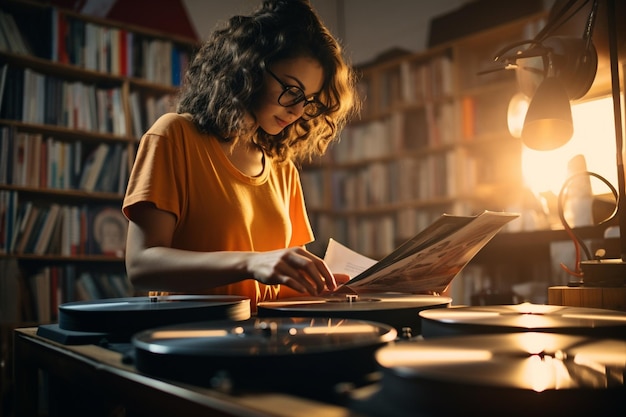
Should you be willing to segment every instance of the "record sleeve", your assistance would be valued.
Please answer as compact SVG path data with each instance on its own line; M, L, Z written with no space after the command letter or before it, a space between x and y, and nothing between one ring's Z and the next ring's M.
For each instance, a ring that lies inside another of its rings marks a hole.
M515 213L485 211L477 216L458 216L444 214L432 224L401 245L391 253L378 262L363 262L362 255L358 254L346 260L343 254L338 260L333 252L326 251L325 259L334 273L345 273L354 277L344 285L356 292L364 290L376 292L398 292L414 294L442 294L450 284L453 279L465 266L505 225L520 215ZM354 276L355 266L359 263L367 266L363 271ZM330 244L328 248L332 249L334 245ZM344 254L348 251L342 250Z

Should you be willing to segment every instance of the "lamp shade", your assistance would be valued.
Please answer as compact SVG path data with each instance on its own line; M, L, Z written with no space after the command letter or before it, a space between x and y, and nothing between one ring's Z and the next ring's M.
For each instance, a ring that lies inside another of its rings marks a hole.
M562 81L556 77L546 77L539 86L529 106L525 119L521 137L525 145L532 149L543 151L555 149L567 143L573 135L573 125L571 108L568 94Z

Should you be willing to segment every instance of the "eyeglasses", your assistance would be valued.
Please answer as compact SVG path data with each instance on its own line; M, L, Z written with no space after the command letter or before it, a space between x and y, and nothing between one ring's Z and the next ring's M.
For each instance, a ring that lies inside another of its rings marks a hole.
M281 86L283 90L278 98L278 103L284 107L290 107L302 102L304 102L303 106L304 110L304 115L309 118L314 118L322 114L329 109L315 97L307 98L304 92L300 87L286 84L267 68L266 70Z

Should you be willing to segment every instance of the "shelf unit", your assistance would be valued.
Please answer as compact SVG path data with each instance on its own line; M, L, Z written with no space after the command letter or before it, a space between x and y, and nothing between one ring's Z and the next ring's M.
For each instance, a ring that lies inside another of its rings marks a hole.
M0 19L6 38L0 37L0 300L0 316L2 356L2 392L9 377L10 329L18 326L56 321L57 304L86 298L128 296L134 294L126 278L123 253L126 223L120 210L127 179L141 135L158 116L173 109L173 99L186 66L199 41L145 28L89 16L30 0L5 0L0 11ZM107 229L119 240L108 245ZM28 233L29 217L33 225Z
M55 320L56 303L83 297L122 295L128 294L128 285L112 290L92 275L95 284L83 289L88 293L81 295L62 275L82 276L99 274L105 265L126 283L123 260L123 242L107 246L98 227L110 220L125 224L120 207L138 141L144 131L158 116L173 109L173 101L184 70L197 45L196 40L89 16L28 0L4 1L1 18L9 41L0 45L0 74L3 78L0 113L0 128L3 157L0 163L0 189L3 225L0 247L0 261L6 263L17 262L22 276L12 280L29 282L42 268L47 276L60 274L59 288L50 290L57 295L44 311L25 312L22 305L17 304L5 312L9 322L30 316L36 321ZM34 218L33 232L28 233L28 217ZM20 285L37 295L38 286ZM45 232L46 221L52 231L48 237ZM15 285L6 282L9 278L3 277L3 286ZM34 296L33 305L43 302Z
M302 175L306 198L317 240L310 249L322 255L330 236L369 257L380 258L445 212L458 215L476 214L486 209L500 211L515 205L522 190L521 165L521 142L509 134L507 124L507 105L517 88L514 71L501 71L477 75L491 64L496 51L515 41L532 38L543 25L545 16L543 12L449 42L419 53L407 53L361 67L359 88L365 104L360 119L352 122L344 131L339 142L332 146L326 156L303 167Z

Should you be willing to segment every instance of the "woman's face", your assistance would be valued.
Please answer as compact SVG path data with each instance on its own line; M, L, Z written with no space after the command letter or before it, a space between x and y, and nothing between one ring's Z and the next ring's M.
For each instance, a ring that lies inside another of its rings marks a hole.
M254 111L257 120L258 126L270 135L276 135L289 125L303 116L306 100L287 107L282 106L278 101L286 86L301 88L307 100L318 94L323 84L323 70L321 64L316 59L308 57L297 58L281 60L270 66L266 72L264 79L264 89L260 99ZM288 99L289 90L283 99Z

